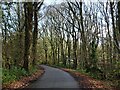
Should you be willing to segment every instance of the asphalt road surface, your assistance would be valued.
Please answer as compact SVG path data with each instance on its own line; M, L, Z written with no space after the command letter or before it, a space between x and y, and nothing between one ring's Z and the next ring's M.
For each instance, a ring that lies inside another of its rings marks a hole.
M41 78L38 78L38 80L29 85L28 88L79 88L79 85L78 84L73 77L66 72L63 71L59 69L43 65L41 65L45 70L45 72Z

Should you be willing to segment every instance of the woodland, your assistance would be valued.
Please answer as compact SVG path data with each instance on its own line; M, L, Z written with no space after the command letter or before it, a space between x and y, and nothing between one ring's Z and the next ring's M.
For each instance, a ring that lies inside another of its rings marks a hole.
M28 76L37 71L37 66L43 64L52 66L56 66L66 68L73 69L77 71L87 73L91 76L97 79L101 80L112 81L115 85L120 87L120 1L113 2L109 0L102 2L100 0L96 2L85 2L81 0L77 0L73 2L71 1L47 5L44 2L44 0L39 1L41 2L1 2L0 5L1 27L1 31L2 37L0 40L2 40L2 67L0 70L2 70L2 83L9 83L18 80L23 76Z

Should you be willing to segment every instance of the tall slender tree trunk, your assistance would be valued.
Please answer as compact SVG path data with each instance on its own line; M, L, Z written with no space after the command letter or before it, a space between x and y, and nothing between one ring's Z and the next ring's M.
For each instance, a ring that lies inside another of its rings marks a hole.
M69 32L67 36L67 40L68 50L67 48L68 52L68 57L69 69L70 67L70 62L71 56L70 58L71 53L70 55L71 47L70 36Z
M19 55L18 59L17 64L13 63L17 66L19 63L19 65L23 64L20 62L23 62L23 54L24 56L23 52L23 48L24 50L23 45L23 29L22 31L23 27L20 26L22 26L21 21L21 12L22 14L21 8L21 4L22 3L18 2L18 32L19 30L18 37L18 42L19 50L18 51Z
M118 47L117 45L119 57L120 57L120 1L119 1L117 6L118 10L118 32L117 36L118 40Z
M117 39L117 31L115 25L114 12L113 8L114 4L114 2L110 2L110 8L112 20L112 24L113 34L113 39L114 49L113 54L113 58L116 62L117 58L117 53L116 55L117 51L117 47L119 46ZM112 66L114 66L113 60L112 62Z
M81 32L82 46L82 55L84 61L85 61L84 65L85 63L85 68L89 68L87 58L87 56L86 51L87 53L86 46L86 41L84 29L83 21L82 8L82 2L80 2L80 16L81 20L80 18L81 22L81 30L82 28Z
M57 56L58 62L57 61L58 66L59 64L60 60L59 62L60 58L60 55L59 57L60 52L60 48L58 44L58 48L57 51L58 51Z
M45 57L46 63L46 65L48 60L47 59L47 50L45 50Z
M118 39L118 44L119 42L118 47L118 61L116 62L120 62L120 1L118 1L118 6L117 4L118 12L118 37L117 35ZM118 64L117 66L119 69L120 65L120 64ZM118 76L120 76L120 72L119 71ZM120 81L118 82L119 84L120 82Z
M118 1L118 7L117 5L118 9L118 19L119 31L119 35L120 33L120 1Z
M3 41L4 45L4 49L5 53L4 51L5 57L5 68L10 69L9 56L8 58L7 47L7 41L6 43L7 39L7 26L6 22L4 22L5 28L5 36Z
M66 62L64 53L63 44L63 39L62 36L60 40L62 41L60 41L61 45L61 61L63 61L63 65L66 66Z
M77 51L76 53L77 49L77 41L75 37L77 36L75 35L73 42L73 52L74 58L73 63L74 61L73 66L74 67L72 68L77 69Z
M23 68L27 71L29 71L29 65L28 67L29 63L29 56L30 58L29 54L30 56L30 52L29 49L30 51L31 41L30 43L31 39L32 25L33 9L32 11L33 7L32 6L32 2L26 2L24 5L25 19L25 46L24 57L24 61Z
M109 26L109 21L106 16L105 20L106 18L105 22L106 21L108 33L109 38L108 49L108 57L110 58L109 63L110 61L112 65L112 50L111 46L112 48L112 43L111 38ZM109 64L109 68L111 68L111 64L110 66ZM111 70L113 69L109 69Z
M36 63L36 55L37 51L36 46L37 48L37 43L38 29L38 14L37 16L38 11L36 7L37 7L37 2L34 2L34 15L33 13L34 17L34 25L33 38L33 44L32 48L33 58L32 65L34 66Z

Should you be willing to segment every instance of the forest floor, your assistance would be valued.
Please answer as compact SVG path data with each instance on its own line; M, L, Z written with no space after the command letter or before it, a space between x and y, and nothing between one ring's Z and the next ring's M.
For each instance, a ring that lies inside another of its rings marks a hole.
M86 74L81 73L76 70L64 68L59 67L53 68L51 66L49 70L44 69L45 67L43 66L34 73L30 76L26 77L23 77L18 81L13 82L9 84L6 84L2 85L3 90L4 89L8 89L13 88L11 89L25 88L31 86L30 88L32 87L34 88L41 87L41 86L45 88L46 88L46 85L48 85L48 87L53 87L53 86L57 85L56 87L60 86L60 84L59 85L57 84L58 82L59 84L61 80L62 79L58 76L63 76L61 75L59 74L61 74L62 70L69 73L72 77L73 76L78 83L80 88L86 89L88 88L90 90L94 90L98 89L105 90L120 90L120 89L112 87L113 86L108 85L108 82L107 82L103 80L101 80L95 79L90 76ZM65 79L69 76L67 75L65 76L63 80L67 80ZM45 85L46 81L44 82L43 83L44 79L45 81L46 79L48 84L46 84ZM49 85L51 85L51 81L55 84L52 84L52 86ZM61 85L65 84L65 83L62 82ZM46 73L43 76L43 74L45 71ZM40 84L41 80L42 82L42 84ZM53 72L54 70L55 72L54 74ZM58 72L59 71L60 73L55 73ZM50 75L48 75L49 72ZM65 74L63 74L64 77ZM50 79L50 80L48 79L49 77ZM61 69L61 72L60 70L58 70ZM38 81L39 83L37 83ZM57 68L60 68L58 69ZM47 75L47 78L46 76ZM51 78L52 77L54 78ZM43 77L43 80L42 79ZM58 79L60 80L57 80ZM35 81L37 82L34 82Z
M21 88L19 89L27 87L29 84L38 79L38 77L41 77L42 76L44 72L44 68L40 67L36 72L29 76L22 76L20 80L12 82L13 83L4 84L2 85L2 89L6 90L13 89L18 89Z
M86 74L83 74L79 72L72 69L61 68L62 70L67 72L71 74L76 80L77 82L78 80L79 86L82 86L84 88L88 88L94 90L98 89L105 90L120 90L119 88L111 87L113 86L108 85L108 81L106 81L106 82L102 80L98 80L93 78Z

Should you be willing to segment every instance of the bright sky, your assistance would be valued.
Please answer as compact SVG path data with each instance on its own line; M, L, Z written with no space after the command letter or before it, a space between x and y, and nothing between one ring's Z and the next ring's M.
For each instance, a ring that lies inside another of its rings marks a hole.
M77 1L81 1L79 0L44 0L44 3L48 5L53 4L57 3L56 4L63 2L71 1L72 2ZM86 3L91 2L96 2L101 1L102 2L106 2L108 0L82 0L82 1ZM116 0L110 0L113 1L118 1Z
M90 2L88 1L92 2L96 2L101 1L102 2L106 2L108 0L44 0L44 3L48 5L53 4L55 4L55 1L58 5L58 3L70 1L72 2L77 1ZM0 0L0 1L7 2L5 1L14 2L25 2L38 1L42 1L40 0ZM120 0L110 0L116 2Z
M44 3L48 5L58 3L60 3L65 0L44 0Z

